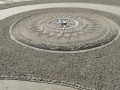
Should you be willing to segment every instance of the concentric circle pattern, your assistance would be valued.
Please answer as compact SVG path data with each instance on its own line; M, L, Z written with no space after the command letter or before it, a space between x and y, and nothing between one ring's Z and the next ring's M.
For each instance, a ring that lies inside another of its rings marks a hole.
M109 43L117 37L119 28L117 24L111 20L105 17L90 13L80 12L81 13L76 12L75 14L69 14L72 12L68 12L68 13L64 11L65 12L58 12L44 13L30 16L17 21L11 28L10 32L13 38L20 43L39 49L51 50L56 51L77 51L90 49L98 47L105 45Z

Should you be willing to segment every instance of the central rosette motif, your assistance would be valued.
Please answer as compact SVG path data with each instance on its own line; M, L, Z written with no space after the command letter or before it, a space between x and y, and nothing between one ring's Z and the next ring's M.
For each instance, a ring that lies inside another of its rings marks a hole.
M71 29L77 26L78 24L78 22L76 20L68 18L59 18L51 20L48 24L48 26L52 27L54 29L62 30L66 30Z
M79 17L80 18L78 18L74 16L64 15L55 16L57 15L53 16L52 16L44 18L40 19L42 18L35 18L38 20L32 20L36 22L32 22L34 23L29 27L36 27L36 30L39 31L43 31L43 33L48 33L46 34L51 33L49 34L53 33L54 33L54 34L59 36L60 35L61 38L61 36L60 34L62 33L67 34L73 33L77 31L82 31L83 29L86 25L86 21L83 19ZM63 37L63 34L62 35Z

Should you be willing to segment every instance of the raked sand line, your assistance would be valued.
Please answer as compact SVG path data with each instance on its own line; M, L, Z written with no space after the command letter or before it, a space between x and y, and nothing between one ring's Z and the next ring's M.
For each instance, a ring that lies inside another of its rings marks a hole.
M12 3L17 2L30 1L32 0L0 0L0 4Z
M60 85L49 84L43 83L29 82L25 81L11 80L0 80L0 90L78 90L73 88Z
M116 6L106 5L99 4L85 3L48 3L46 4L38 4L32 5L22 6L16 7L5 9L0 10L0 20L1 20L7 17L20 13L32 10L39 9L52 8L63 7L70 8L68 7L75 8L85 8L98 10L107 12L112 13L118 15L120 15L120 7Z
M103 11L111 13L118 15L120 15L120 7L108 5L97 4L87 3L49 3L45 4L39 4L31 5L16 7L6 9L0 10L0 20L1 20L13 15L24 12L38 9L55 8L60 8L64 7L65 8L70 8L68 7L73 8L80 8L91 9ZM28 47L36 49L36 50L40 50L41 49L37 49L33 47L28 46ZM19 42L13 38L12 39L21 44L23 43L21 43ZM72 51L72 53L75 52L80 52L78 51ZM87 50L83 50L81 51L85 51ZM24 44L26 47L27 45ZM50 50L45 50L48 51ZM97 49L96 47L95 49ZM92 50L91 48L90 50ZM51 50L50 52L52 52ZM59 52L58 50L57 52ZM12 38L12 35L11 36Z

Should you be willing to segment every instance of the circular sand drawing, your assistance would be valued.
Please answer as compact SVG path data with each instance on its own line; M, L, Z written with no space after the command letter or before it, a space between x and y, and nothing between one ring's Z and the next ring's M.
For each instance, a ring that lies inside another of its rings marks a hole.
M18 42L28 46L33 47L38 49L42 49L56 51L79 51L84 50L91 49L105 45L109 43L117 37L119 28L117 24L111 20L105 17L94 14L81 12L82 13L73 13L62 11L64 12L55 12L39 14L23 18L12 25L10 32L12 37L13 38Z

